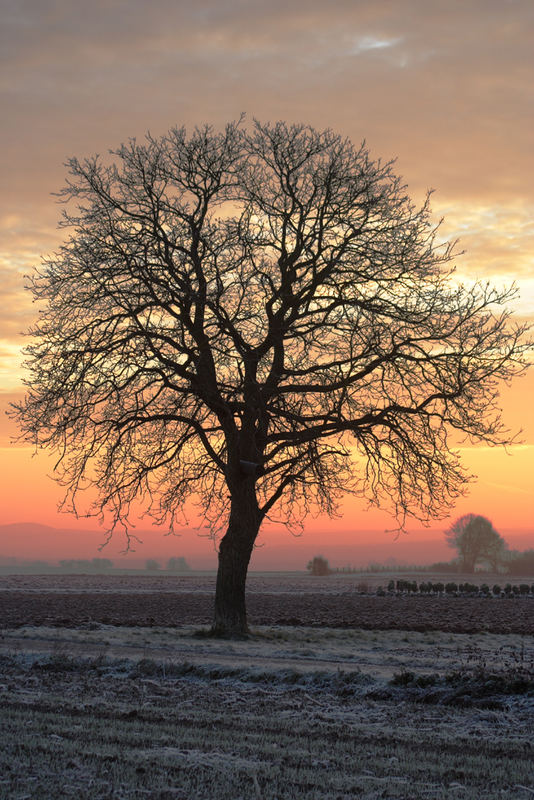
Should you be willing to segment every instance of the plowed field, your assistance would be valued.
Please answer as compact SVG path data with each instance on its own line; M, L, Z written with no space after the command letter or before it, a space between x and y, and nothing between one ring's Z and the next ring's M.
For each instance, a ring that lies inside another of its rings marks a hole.
M357 593L349 581L323 579L316 582L306 577L281 577L276 579L250 578L247 603L250 625L294 625L383 630L396 629L420 631L433 630L461 633L488 632L497 633L534 634L534 597L509 598L390 596L365 595ZM163 576L157 578L129 576L12 576L0 582L0 627L11 628L26 625L57 625L73 627L89 622L131 626L177 626L210 624L213 612L214 577L178 578Z

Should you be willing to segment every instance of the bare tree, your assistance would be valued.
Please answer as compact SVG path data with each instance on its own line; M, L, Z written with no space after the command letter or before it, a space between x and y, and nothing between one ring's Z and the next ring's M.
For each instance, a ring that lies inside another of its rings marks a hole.
M213 632L238 635L246 632L245 583L249 561L262 521L269 517L298 525L307 512L318 509L334 514L339 497L350 490L378 504L386 499L401 525L408 514L424 519L436 516L463 490L466 478L449 439L451 430L477 441L509 442L496 405L498 384L523 370L522 328L509 326L507 310L492 312L513 297L515 290L498 291L485 284L468 288L451 282L453 246L439 244L427 203L415 209L390 164L371 160L367 151L334 134L299 125L255 123L249 130L239 121L218 132L204 126L188 138L183 128L119 147L107 163L98 157L68 161L70 176L61 194L70 238L32 278L32 290L43 308L28 349L28 394L17 410L26 439L58 451L57 475L66 488L64 508L71 511L85 487L95 487L99 495L89 513L113 515L110 531L121 522L128 534L130 505L139 499L158 522L172 525L188 497L196 498L212 530L226 530L220 543Z
M477 563L484 560L496 571L505 554L507 546L505 541L493 527L492 523L483 516L470 513L459 518L453 523L446 533L446 539L449 545L457 549L460 557L462 571L469 573L474 573Z

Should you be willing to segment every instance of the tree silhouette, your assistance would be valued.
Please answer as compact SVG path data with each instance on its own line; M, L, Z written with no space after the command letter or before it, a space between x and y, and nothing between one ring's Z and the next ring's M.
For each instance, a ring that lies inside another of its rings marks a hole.
M28 351L28 394L17 410L25 439L58 451L57 477L66 486L64 509L73 510L85 487L97 487L98 497L87 513L111 514L110 532L122 522L128 536L130 506L140 500L156 521L172 526L189 496L198 502L212 531L221 530L213 632L238 635L246 632L245 585L248 564L262 521L269 518L297 525L310 510L335 513L339 497L350 490L378 504L386 500L402 526L407 514L426 519L440 514L464 487L466 477L448 439L452 430L482 442L510 441L499 417L497 382L523 370L522 329L508 326L508 313L491 311L513 297L514 289L498 291L486 285L462 286L451 282L453 246L439 244L427 202L415 209L390 164L371 160L364 146L357 148L333 133L298 125L256 123L247 130L241 120L218 132L203 126L188 137L182 128L140 144L133 140L112 153L110 164L98 157L68 161L70 176L61 194L70 238L33 276L32 289L42 308Z
M493 527L490 521L481 515L468 514L459 518L454 522L446 533L446 539L450 546L457 548L461 561L462 572L474 573L477 563L482 560L487 561L495 572L502 560L507 547L505 541Z
M167 570L175 572L187 572L191 570L185 558L183 557L170 557L167 562Z
M331 571L328 562L324 557L320 556L316 556L308 563L307 568L311 575L316 576L324 576L329 575Z

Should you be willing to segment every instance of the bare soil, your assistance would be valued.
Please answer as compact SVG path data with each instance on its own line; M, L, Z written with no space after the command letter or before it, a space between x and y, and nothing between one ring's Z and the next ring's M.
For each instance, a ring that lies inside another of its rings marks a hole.
M470 597L386 596L365 595L356 590L361 581L347 575L316 579L304 576L251 577L248 584L247 605L250 625L290 625L381 630L442 631L458 633L488 632L534 635L534 597L486 598ZM5 576L0 579L0 629L32 625L63 626L72 627L91 622L120 626L160 626L209 625L213 615L214 576L186 577L156 576Z

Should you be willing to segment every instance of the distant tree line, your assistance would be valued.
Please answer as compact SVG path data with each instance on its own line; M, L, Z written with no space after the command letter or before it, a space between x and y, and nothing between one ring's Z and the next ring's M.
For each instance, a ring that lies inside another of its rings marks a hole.
M103 572L111 570L114 566L112 560L105 558L94 558L90 560L80 559L64 559L59 561L59 565L62 571L83 572L87 571L92 572Z
M55 563L42 560L20 560L16 558L5 558L0 560L0 571L4 574L11 570L27 572L33 574L44 573L105 573L129 571L136 571L140 567L116 567L111 559L104 558L82 559L62 559ZM189 572L191 569L185 558L175 556L168 559L164 568L164 572L179 573ZM143 568L147 571L158 571L162 570L161 564L156 559L147 559Z
M170 557L166 564L166 571L178 573L181 572L189 572L191 568L184 557ZM162 569L161 565L156 559L147 559L145 563L145 569L148 571L158 571Z
M534 574L534 549L528 549L524 551L511 551L508 562L508 573L511 575L530 575Z
M445 533L446 542L458 551L458 557L448 562L438 562L428 565L393 565L372 563L365 567L356 568L348 566L333 568L323 556L316 556L306 565L310 575L321 576L337 573L347 574L385 572L409 572L418 571L473 574L477 571L496 572L502 571L511 575L534 575L534 548L523 551L511 551L503 537L495 530L491 522L483 516L470 513L457 519Z
M101 572L108 571L114 568L114 564L111 560L104 558L94 558L90 560L78 559L63 559L59 563L60 568L64 571L83 572L87 571L92 572ZM190 571L189 565L184 557L171 557L166 561L165 571L172 572L186 572ZM158 571L162 570L161 564L155 559L150 558L145 561L145 571Z
M387 586L387 593L383 586L376 589L376 594L394 594L446 595L491 596L502 597L534 595L534 584L522 583L518 585L507 583L503 586L495 584L491 587L487 584L478 585L469 582L457 583L452 581L445 583L441 582L423 581L419 583L414 580L397 579L396 581L390 580Z

